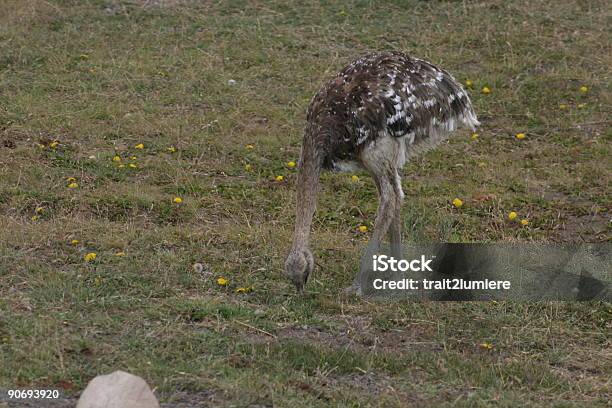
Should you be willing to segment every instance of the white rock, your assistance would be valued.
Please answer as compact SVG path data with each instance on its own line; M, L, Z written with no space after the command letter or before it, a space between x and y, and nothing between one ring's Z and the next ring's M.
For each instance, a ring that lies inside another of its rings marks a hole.
M160 408L159 404L156 398L147 384L142 378L122 371L116 371L110 374L98 376L91 380L78 401L77 408Z
M236 85L237 81L233 79L229 79L231 80L228 80L228 84L229 86L233 86Z

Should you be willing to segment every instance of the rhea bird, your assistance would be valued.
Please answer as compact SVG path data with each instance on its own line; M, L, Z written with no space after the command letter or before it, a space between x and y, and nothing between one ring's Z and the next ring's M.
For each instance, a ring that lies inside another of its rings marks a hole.
M408 159L438 145L448 137L449 133L462 125L474 130L479 123L467 93L452 75L428 62L399 52L370 53L353 61L322 86L314 96L307 110L307 119L300 156L297 181L296 220L292 246L285 263L285 272L301 294L315 264L313 255L309 247L310 228L315 210L320 175L323 170L348 171L363 169L370 173L376 185L379 201L373 232L365 253L369 259L380 250L384 237L388 232L391 250L394 256L401 257L401 207L404 195L401 183L401 171ZM360 277L356 276L353 284L345 291L361 294Z

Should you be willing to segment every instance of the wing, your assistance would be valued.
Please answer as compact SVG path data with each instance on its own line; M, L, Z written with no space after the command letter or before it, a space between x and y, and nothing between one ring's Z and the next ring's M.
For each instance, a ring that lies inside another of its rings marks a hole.
M377 137L378 132L385 131L396 137L408 136L415 141L426 138L433 132L454 130L461 122L473 128L478 124L468 96L459 83L447 72L425 61L411 58L401 53L382 54L372 60L365 60L358 66L349 65L346 72L352 78L348 94L348 102L351 106L350 122L356 134L355 138L358 144Z

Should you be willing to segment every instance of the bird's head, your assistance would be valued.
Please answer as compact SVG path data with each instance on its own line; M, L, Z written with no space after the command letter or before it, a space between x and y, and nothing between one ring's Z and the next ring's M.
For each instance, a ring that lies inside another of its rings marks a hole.
M285 273L290 280L294 283L298 292L302 294L305 285L309 276L314 270L314 259L312 254L309 249L305 248L301 250L292 250L287 257L285 264Z

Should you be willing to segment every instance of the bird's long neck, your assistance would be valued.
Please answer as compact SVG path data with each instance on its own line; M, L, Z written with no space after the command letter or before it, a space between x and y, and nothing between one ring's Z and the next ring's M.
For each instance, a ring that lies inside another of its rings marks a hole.
M311 225L316 206L316 198L322 165L321 156L317 149L313 140L307 136L304 140L301 153L297 184L296 211L296 219L292 250L297 251L302 251L308 247Z

